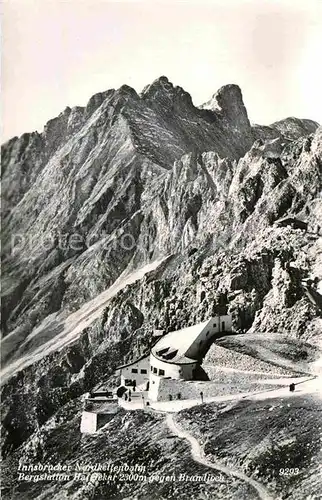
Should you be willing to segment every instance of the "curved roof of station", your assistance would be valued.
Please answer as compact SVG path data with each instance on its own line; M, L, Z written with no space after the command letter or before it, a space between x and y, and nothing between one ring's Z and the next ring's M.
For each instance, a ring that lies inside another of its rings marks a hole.
M154 346L151 351L152 355L157 359L166 363L179 364L191 364L196 362L198 360L187 357L186 354L189 349L212 318L192 326L175 331L170 332L159 340Z

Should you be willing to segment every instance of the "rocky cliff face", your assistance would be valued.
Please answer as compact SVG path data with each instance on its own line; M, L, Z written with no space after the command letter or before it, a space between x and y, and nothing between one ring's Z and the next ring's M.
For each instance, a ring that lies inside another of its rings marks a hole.
M222 87L207 104L196 109L187 92L162 77L145 88L140 96L128 86L94 95L86 107L69 108L47 124L42 133L32 133L11 139L2 149L3 179L3 297L2 304L4 388L4 451L11 454L63 406L104 381L111 381L115 367L125 359L149 348L153 328L175 329L208 318L224 303L232 313L236 331L276 332L318 344L321 331L321 309L303 285L303 279L322 280L321 255L322 199L322 129L313 121L290 118L269 127L251 126L240 90L235 84ZM280 228L275 222L282 217L298 218L309 223L307 232L288 225ZM134 279L136 270L156 261L154 269ZM117 287L110 295L106 292L113 284Z
M184 154L215 150L220 158L239 159L253 143L252 132L238 87L220 89L218 103L224 107L214 111L199 110L193 106L190 96L180 88L175 87L163 76L138 95L134 90L126 86L94 96L85 108L68 109L46 125L43 134L34 133L13 139L3 147L4 189L4 266L8 280L5 293L3 327L7 332L24 323L29 331L45 316L68 304L71 308L92 297L115 280L131 259L133 252L115 252L115 241L125 232L135 244L141 233L144 207L150 203L161 181ZM243 119L237 128L232 115L240 107L243 112ZM95 260L97 278L90 284L93 268ZM72 292L73 285L77 287L76 297ZM47 281L40 286L38 279ZM79 294L79 283L84 291ZM230 98L231 108L226 103ZM66 289L62 292L61 282Z

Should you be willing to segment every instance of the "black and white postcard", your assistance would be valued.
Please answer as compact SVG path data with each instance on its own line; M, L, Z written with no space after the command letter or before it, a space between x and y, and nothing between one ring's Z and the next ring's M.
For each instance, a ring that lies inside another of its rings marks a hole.
M322 500L322 220L322 0L210 0L206 1L2 0L2 138L1 289L2 499L16 500Z

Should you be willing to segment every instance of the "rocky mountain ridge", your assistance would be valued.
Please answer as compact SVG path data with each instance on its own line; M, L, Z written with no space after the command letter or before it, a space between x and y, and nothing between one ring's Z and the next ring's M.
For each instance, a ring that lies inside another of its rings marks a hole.
M72 231L89 239L91 244L101 239L101 233L111 235L118 225L136 226L140 222L141 195L145 190L145 186L171 168L174 160L191 150L202 152L210 149L218 142L218 152L224 156L238 157L246 151L251 143L251 128L246 118L246 132L241 143L234 140L235 130L226 116L208 112L202 112L193 106L190 97L179 88L174 87L165 78L160 78L139 96L127 86L93 96L85 108L68 108L57 118L47 123L43 133L24 134L20 139L14 138L3 147L4 236L5 250L4 268L10 268L8 292L9 309L14 309L21 300L21 286L28 289L33 282L35 274L45 267L49 270L66 261L83 253L84 248L59 252L55 247L52 251L49 244L61 234L68 237ZM12 330L12 325L7 326L7 315L5 311L4 316L4 329ZM235 89L236 100L241 103L241 92ZM14 259L11 246L16 243ZM108 268L114 279L117 274ZM43 248L48 240L49 250ZM37 272L30 271L30 263ZM20 240L23 247L20 252Z
M303 353L307 342L319 352L322 327L320 306L310 299L303 284L305 278L322 281L321 243L322 211L322 128L310 120L287 119L267 127L251 126L239 87L231 85L221 88L210 102L199 108L195 107L188 93L161 77L138 94L128 86L94 95L86 107L69 108L48 123L42 133L25 134L6 143L2 151L4 204L3 213L3 366L9 375L3 388L4 414L4 453L10 455L25 442L61 408L102 382L111 383L114 369L123 361L148 349L153 328L163 328L167 331L189 325L213 315L222 303L232 312L235 331L265 334L275 332L300 342ZM282 217L300 218L308 223L308 231L275 224ZM126 278L153 261L158 263L153 270L127 282ZM105 291L123 277L125 282L107 301ZM62 345L57 340L70 333L70 340ZM19 364L27 356L28 362Z

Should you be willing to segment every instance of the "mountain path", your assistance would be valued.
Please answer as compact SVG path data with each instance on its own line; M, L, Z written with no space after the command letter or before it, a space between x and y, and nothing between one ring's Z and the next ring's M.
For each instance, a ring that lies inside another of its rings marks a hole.
M181 428L174 418L174 414L168 413L166 419L167 425L171 432L180 438L188 441L191 447L191 454L194 461L213 469L238 478L246 482L256 490L258 497L262 500L274 500L270 493L266 489L266 488L256 481L248 477L247 475L240 471L231 467L232 466L227 467L221 464L208 461L206 457L203 449L198 440L187 431Z

